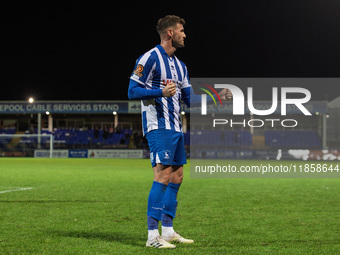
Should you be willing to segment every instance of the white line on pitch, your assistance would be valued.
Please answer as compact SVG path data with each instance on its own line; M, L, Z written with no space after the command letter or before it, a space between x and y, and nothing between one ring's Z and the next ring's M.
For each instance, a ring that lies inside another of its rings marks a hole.
M32 187L28 187L24 188L18 188L9 190L1 191L0 190L0 194L11 192L20 191L26 190L30 190L34 188Z

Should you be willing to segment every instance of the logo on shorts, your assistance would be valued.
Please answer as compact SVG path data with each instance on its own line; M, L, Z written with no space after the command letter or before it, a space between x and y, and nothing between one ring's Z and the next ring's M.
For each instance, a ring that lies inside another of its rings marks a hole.
M162 158L166 159L170 159L170 155L171 155L170 151L166 150L165 152L164 150L164 157Z

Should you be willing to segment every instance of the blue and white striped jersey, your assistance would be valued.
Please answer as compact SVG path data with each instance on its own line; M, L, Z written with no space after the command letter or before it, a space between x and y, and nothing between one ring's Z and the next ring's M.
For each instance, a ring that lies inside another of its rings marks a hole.
M137 82L140 87L147 89L149 93L147 97L144 96L141 101L143 131L144 135L154 129L163 129L174 130L178 132L182 132L182 129L180 115L181 110L180 103L183 89L190 87L188 72L184 63L178 60L176 56L170 58L161 45L158 45L141 56L136 62L135 68L131 76L129 92L130 94L131 81ZM171 82L176 83L176 94L172 97L163 97L161 89ZM183 91L190 91L187 89Z

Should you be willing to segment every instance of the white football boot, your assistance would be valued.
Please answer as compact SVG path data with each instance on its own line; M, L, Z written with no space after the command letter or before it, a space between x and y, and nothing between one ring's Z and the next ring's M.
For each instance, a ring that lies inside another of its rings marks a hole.
M170 242L179 243L184 243L188 244L190 243L194 243L194 240L188 239L185 238L181 236L176 232L174 232L173 235L169 236L163 236L162 234L161 238L166 241L170 243Z
M146 243L146 247L163 248L168 248L172 249L177 247L176 246L172 244L171 244L163 239L161 236L157 236L150 241L148 240Z

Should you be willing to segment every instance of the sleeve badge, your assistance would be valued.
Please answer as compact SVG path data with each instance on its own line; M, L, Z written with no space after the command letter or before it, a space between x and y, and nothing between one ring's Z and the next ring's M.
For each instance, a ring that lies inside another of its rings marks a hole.
M136 75L141 78L143 75L144 66L140 64L139 63L133 73Z

